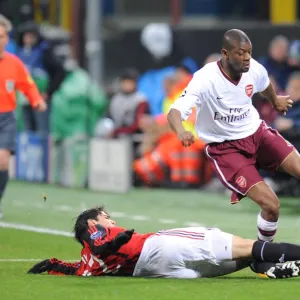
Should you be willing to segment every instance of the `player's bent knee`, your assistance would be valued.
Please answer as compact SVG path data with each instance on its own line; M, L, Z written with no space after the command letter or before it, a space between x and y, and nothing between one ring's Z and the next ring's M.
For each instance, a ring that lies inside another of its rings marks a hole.
M266 198L262 206L261 207L263 211L264 211L271 216L274 217L278 218L280 209L280 203L278 198L276 197L278 196L273 196L269 198Z
M261 183L251 189L247 195L247 196L258 204L261 208L264 213L270 215L270 217L274 218L276 219L279 215L280 206L280 202L278 198L274 192L269 186L264 183Z

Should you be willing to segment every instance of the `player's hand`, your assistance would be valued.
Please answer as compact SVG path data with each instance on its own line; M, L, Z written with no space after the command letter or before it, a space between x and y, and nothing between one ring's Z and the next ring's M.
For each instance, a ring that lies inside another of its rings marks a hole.
M52 269L52 264L50 259L46 259L34 265L27 273L35 274L39 274L45 272L46 272Z
M188 147L192 145L194 142L195 141L194 136L192 133L193 132L188 131L184 131L184 132L178 134L178 137L184 147Z
M43 112L47 110L47 103L43 100L39 102L34 108L35 110L39 112Z
M277 96L276 103L275 101L274 107L276 110L284 115L286 115L287 112L289 108L291 108L293 104L293 99L292 101L289 95L285 95L287 96Z
M134 229L130 230L127 230L118 234L115 239L115 244L116 242L117 246L121 246L129 242L132 237L133 233L134 233Z

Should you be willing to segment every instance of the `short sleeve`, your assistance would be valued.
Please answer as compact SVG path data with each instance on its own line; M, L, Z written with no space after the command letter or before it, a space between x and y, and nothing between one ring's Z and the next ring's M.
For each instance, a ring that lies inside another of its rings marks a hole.
M202 102L203 102L204 94L206 93L207 87L205 83L208 80L205 80L203 76L203 71L202 73L201 70L197 72L191 80L186 88L179 98L172 104L170 108L178 110L181 114L182 121L183 120L187 120L191 113L192 113L192 109L196 106L201 106Z

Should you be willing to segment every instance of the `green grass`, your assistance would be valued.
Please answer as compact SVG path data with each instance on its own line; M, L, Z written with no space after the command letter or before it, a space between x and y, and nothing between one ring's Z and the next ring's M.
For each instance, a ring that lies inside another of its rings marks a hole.
M236 205L230 206L228 196L209 194L198 191L183 191L136 189L125 195L109 193L94 193L83 190L64 189L48 185L37 185L11 181L5 196L3 209L5 216L3 222L24 224L67 231L71 232L74 216L84 208L98 204L105 204L108 210L112 212L118 224L142 232L181 226L185 226L186 222L195 222L209 226L217 226L223 230L249 238L256 238L256 220L258 207L247 199ZM248 269L225 277L213 279L181 280L121 278L91 278L59 277L47 275L27 275L26 272L35 262L18 262L0 261L0 299L14 300L25 299L77 299L107 299L111 300L118 299L171 299L231 299L296 299L300 298L299 279L277 280L261 279ZM0 259L41 259L52 257L63 259L79 259L81 249L72 238L11 229L0 228ZM277 240L300 243L300 203L298 199L283 198L281 202L282 212ZM47 193L47 202L43 201L42 193Z

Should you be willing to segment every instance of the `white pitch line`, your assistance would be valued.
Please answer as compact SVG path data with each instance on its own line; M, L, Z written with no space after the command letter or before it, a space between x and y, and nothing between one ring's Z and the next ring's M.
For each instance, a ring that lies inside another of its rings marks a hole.
M148 221L152 219L148 216L144 215L131 215L124 212L117 211L113 211L109 214L114 218L127 218L136 221ZM52 210L62 212L74 212L78 213L80 211L85 210L83 209L84 207L85 209L86 205L84 202L80 203L80 208L77 209L74 207L66 205L55 205L51 207ZM156 222L163 224L177 224L182 223L175 219L165 219L161 218L163 219L158 219ZM184 221L184 226L193 227L200 227L204 226L204 225L197 222L190 221L186 221L185 223ZM31 206L36 208L45 210L45 209L49 210L49 207L43 203L33 203L35 204L31 204ZM12 201L14 206L24 207L28 207L28 203L26 203L19 201L16 200Z
M145 221L151 219L149 217L142 215L132 215L134 216L130 217L132 220L139 221Z
M36 262L44 260L45 259L24 259L26 258L22 259L16 258L14 259L0 259L0 262ZM69 262L75 262L80 260L63 260Z
M110 215L115 218L124 218L125 217L125 213L123 212L111 212Z
M0 259L0 262L32 262L41 261L44 259Z
M172 224L177 223L177 221L172 219L159 219L158 222L164 224Z
M72 211L73 210L72 207L65 205L57 205L59 206L54 206L55 209L61 211Z
M53 235L64 236L71 237L75 236L72 233L65 231L58 230L46 228L31 226L23 224L9 223L4 222L0 222L0 227L4 228L8 228L21 230L33 232L50 234Z

